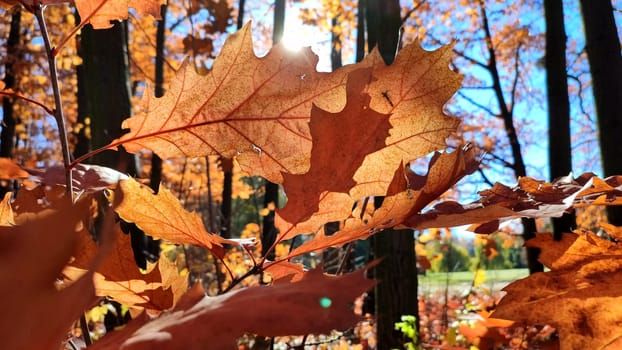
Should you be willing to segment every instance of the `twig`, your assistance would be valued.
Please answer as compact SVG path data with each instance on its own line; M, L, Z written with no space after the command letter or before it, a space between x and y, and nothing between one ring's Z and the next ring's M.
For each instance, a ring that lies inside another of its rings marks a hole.
M44 6L38 0L33 6L33 11L39 25L44 43L48 60L50 75L55 103L55 109L53 114L56 120L60 139L63 158L63 163L65 167L66 189L67 196L71 196L73 192L72 183L72 175L69 166L71 159L70 151L67 138L67 134L62 105L62 101L58 81L58 77L56 65L56 59L54 55L46 25L43 13Z
M12 97L20 99L32 104L36 105L40 107L46 112L51 115L54 116L54 111L47 106L41 102L30 98L20 94L20 93L10 90L2 90L1 92L0 90L0 95Z

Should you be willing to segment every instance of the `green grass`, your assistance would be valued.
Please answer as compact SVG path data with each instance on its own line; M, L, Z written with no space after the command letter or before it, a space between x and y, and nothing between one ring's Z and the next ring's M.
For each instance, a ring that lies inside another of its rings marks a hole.
M444 286L448 278L449 281L449 285L452 286L472 283L475 273L471 271L466 271L462 272L440 273L432 273L428 272L425 276L419 275L419 285L424 288L427 286L437 287ZM485 279L484 285L499 284L505 284L512 281L523 278L528 276L528 269L507 269L505 270L486 270L485 273L486 278Z

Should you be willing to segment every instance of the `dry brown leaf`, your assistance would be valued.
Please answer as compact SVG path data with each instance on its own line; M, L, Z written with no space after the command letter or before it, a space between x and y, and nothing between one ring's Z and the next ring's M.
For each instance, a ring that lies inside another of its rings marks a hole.
M197 213L191 213L185 210L177 198L165 187L161 186L158 193L154 194L152 190L132 179L121 180L115 194L115 210L124 221L134 223L147 234L157 239L163 239L178 244L191 244L207 248L221 258L224 252L222 244L227 242L218 235L207 233L201 218Z
M347 103L343 110L337 113L329 113L314 107L311 112L310 126L313 143L310 160L311 164L309 171L303 174L284 174L283 186L289 200L283 209L276 210L280 219L293 224L304 221L319 210L320 201L326 202L326 197L321 195L331 192L347 193L356 184L353 177L367 155L385 147L385 140L389 135L390 124L388 115L380 114L369 108L370 96L360 93L369 79L369 69L358 69L349 74L346 90L348 95ZM352 200L331 203L332 210L340 212L351 210ZM362 120L366 124L361 127Z
M418 175L412 172L408 167L400 166L396 172L392 183L389 187L389 195L383 202L382 206L374 212L370 218L351 217L345 221L344 227L335 234L328 236L321 232L311 240L296 249L291 253L291 257L331 246L341 245L357 239L366 239L372 234L387 228L405 226L408 219L418 214L424 207L437 198L464 176L473 172L478 166L478 151L469 147L465 147L450 153L436 153L430 161L428 173L424 175Z
M288 51L282 46L276 46L266 56L259 58L254 54L249 23L243 29L229 36L210 72L205 76L199 75L190 64L184 64L171 82L166 94L161 99L145 93L142 103L142 112L124 121L123 127L131 130L107 147L111 148L121 144L132 153L148 147L164 158L176 156L202 156L218 154L228 158L236 157L242 169L249 174L260 175L274 182L282 182L281 172L296 174L305 173L309 168L308 156L311 150L311 140L308 123L312 105L329 112L338 112L345 104L345 86L346 74L351 68L341 69L334 73L320 73L315 70L318 59L308 48L296 53Z
M375 282L365 278L365 269L337 277L324 276L320 269L307 272L299 282L246 288L215 297L207 297L197 284L179 303L175 309L151 321L143 317L132 321L122 330L114 332L92 346L93 350L122 348L128 350L151 349L204 349L207 343L213 349L225 349L234 347L239 336L248 332L269 336L289 335L313 333L317 334L326 333L334 329L344 330L354 325L361 318L353 313L351 306L354 299L373 286ZM328 307L322 307L321 302L331 301Z
M112 27L112 21L127 19L129 8L134 8L140 15L150 15L157 19L161 19L160 14L160 6L166 4L166 0L142 0L138 1L116 0L73 0L76 7L81 18L86 18L95 11L95 15L90 19L89 23L96 29L104 29ZM99 5L104 1L107 2L98 10Z
M440 202L432 209L420 215L416 215L407 220L406 225L413 228L422 229L437 227L450 227L471 224L478 224L471 227L477 233L487 233L496 231L494 224L507 219L525 217L558 217L572 208L581 207L589 205L622 205L622 176L614 176L603 180L590 173L586 173L574 179L562 178L552 183L536 180L526 177L520 178L518 185L511 187L497 183L490 189L480 192L480 199L475 202L463 205L453 201Z
M13 227L0 227L0 278L4 286L0 292L0 336L2 340L2 347L8 349L58 349L71 325L94 300L94 291L90 273L70 286L58 290L55 283L63 267L68 261L74 248L77 229L88 208L86 204L71 205L66 200L50 209L44 210L33 216L28 221Z
M281 261L277 263L269 263L264 266L263 271L269 274L272 278L274 283L279 283L282 281L294 282L300 280L304 275L304 266L299 263L293 263L285 261Z
M130 177L116 170L104 166L84 164L78 164L72 168L72 186L75 192L86 192L91 193L100 191L107 188L115 188L119 181ZM33 169L23 168L30 174L30 178L33 182L48 186L54 186L65 185L65 181L66 171L63 165L48 166L44 169Z
M9 179L21 179L28 178L30 174L23 169L13 160L9 158L4 158L0 157L0 179L8 180Z
M526 278L512 283L505 288L507 295L502 299L493 315L496 317L530 324L551 325L558 330L562 349L619 349L622 344L622 332L619 326L622 320L622 244L606 240L586 231L578 231L565 237L561 242L554 241L550 234L539 234L536 239L527 243L541 249L544 263L552 270L548 272L533 274Z
M365 92L371 96L370 107L379 113L391 115L390 120L392 127L390 135L386 140L386 147L368 156L354 176L357 185L349 193L356 199L372 195L385 195L393 175L386 169L394 169L402 162L406 163L435 151L446 149L446 138L455 132L460 122L457 118L445 115L442 108L461 86L462 76L449 68L453 55L451 46L446 46L430 52L426 51L416 42L401 49L392 65L386 66L378 51L374 50L365 60L364 64L373 68L372 78Z
M179 275L177 267L174 263L170 262L166 256L162 255L156 264L149 264L147 269L144 273L139 270L135 263L129 235L123 233L118 225L115 225L111 253L107 255L101 265L96 271L94 278L96 294L101 297L110 297L122 304L137 308L144 308L150 311L162 311L172 308L187 289L187 278ZM83 275L99 249L88 232L83 231L79 238L73 261L64 269L63 274L67 279L73 281Z
M0 203L0 226L11 226L15 225L15 216L12 209L11 204L12 193L9 192L5 194L3 199Z

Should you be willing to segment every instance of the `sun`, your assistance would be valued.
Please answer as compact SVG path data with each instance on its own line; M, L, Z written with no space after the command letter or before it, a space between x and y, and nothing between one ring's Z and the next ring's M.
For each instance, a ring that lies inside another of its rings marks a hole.
M281 39L284 46L291 51L298 51L305 47L310 47L319 43L320 34L317 27L303 24L300 20L296 8L292 8L290 13L287 14L285 24L285 28L282 39Z

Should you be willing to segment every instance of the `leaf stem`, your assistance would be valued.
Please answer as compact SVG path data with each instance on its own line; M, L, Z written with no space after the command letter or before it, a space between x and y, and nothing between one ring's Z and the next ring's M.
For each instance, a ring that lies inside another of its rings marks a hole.
M61 96L58 81L58 77L56 65L56 59L54 55L45 21L43 12L44 6L37 0L33 6L33 11L39 25L41 33L45 46L50 73L50 79L52 84L53 94L55 102L54 116L57 124L63 159L63 163L65 167L66 192L70 197L73 193L72 182L72 175L69 166L71 158L67 136L67 132L66 128Z
M10 90L2 90L1 92L0 90L0 95L7 96L19 99L38 106L42 108L44 111L53 116L54 115L54 111L47 106L41 102L25 96L17 92Z

